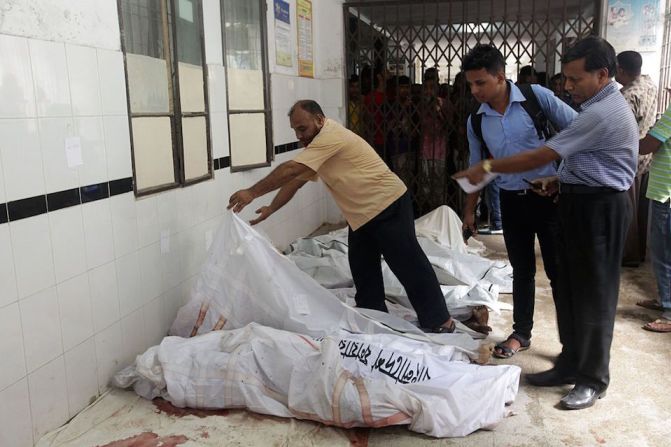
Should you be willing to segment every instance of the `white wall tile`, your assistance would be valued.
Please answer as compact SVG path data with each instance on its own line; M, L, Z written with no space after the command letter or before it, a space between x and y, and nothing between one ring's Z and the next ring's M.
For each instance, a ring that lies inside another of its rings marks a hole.
M221 25L221 17L220 4L219 0L203 0L202 4L203 10L203 31L204 35L206 60L208 64L223 64L222 42Z
M55 284L54 267L48 217L44 214L9 223L16 273L19 297L25 297Z
M130 145L130 137L128 120L127 116L118 115L120 116L104 116L103 120L105 140L105 146L107 161L107 169L109 180L132 177L132 161Z
M49 362L63 353L61 335L58 300L55 287L53 287L26 298L19 303L20 307L22 325L27 369L29 373Z
M92 402L98 395L98 382L96 362L95 341L93 337L84 342L65 353L65 362L68 391L68 398L69 416L72 417Z
M68 351L93 335L94 330L92 320L92 315L88 274L82 274L58 285L57 288L63 344L63 350Z
M161 287L164 291L176 286L184 280L186 276L185 260L182 255L183 251L184 233L178 233L170 237L170 252L162 253L160 257L161 267L161 277L162 275Z
M141 297L142 305L157 297L163 292L162 286L161 263L161 253L159 244L157 243L141 248L138 252L138 259L140 267L141 289ZM171 256L176 256L174 252Z
M8 225L0 225L0 253L4 254L0 258L0 284L2 284L0 291L0 308L15 301L18 299L18 295L14 265L13 252L10 234Z
M0 422L0 445L4 446L19 447L33 447L32 422L30 408L30 401L27 377L16 383L0 392Z
M45 365L28 376L31 410L33 422L33 435L36 440L43 435L66 422L69 416L68 405L67 384L64 359L62 355Z
M56 280L57 283L73 277L86 271L87 267L85 238L83 226L82 210L80 206L75 206L48 213L48 217L50 224Z
M210 135L212 147L212 155L213 159L229 156L230 152L228 128L228 116L226 112L210 112ZM228 173L228 169L226 167L226 173Z
M45 194L45 184L42 163L42 154L40 147L37 121L33 119L1 119L0 124L0 134L2 138L0 142L0 154L2 158L5 182L6 201L10 201Z
M115 262L112 262L93 269L88 272L91 297L92 312L94 328L96 333L109 326L119 319L119 305L117 275Z
M37 110L38 116L45 117L68 116L72 114L70 93L64 43L55 42L33 39L29 39L30 56L34 81Z
M94 48L67 44L65 46L73 113L75 115L101 115L101 110L100 85L98 75L96 50Z
M167 332L170 328L177 315L178 311L181 306L182 300L182 287L180 285L170 289L162 295L162 299L163 303L162 308L163 314L162 318L164 330Z
M107 389L110 378L119 370L125 366L122 362L122 358L124 349L121 333L121 326L118 322L95 335L95 348L96 352L99 392L102 392Z
M149 245L159 240L159 227L158 216L157 199L155 195L138 198L136 201L136 206L138 229L138 236L139 246L142 247Z
M69 117L65 118L42 118L38 120L40 139L40 144L44 167L44 171L45 183L47 192L54 192L74 188L79 186L79 179L78 168L75 166L70 166L66 155L65 144L66 138L75 136L74 121Z
M5 183L3 166L1 152L0 153L0 203L2 203L6 202Z
M121 330L123 346L122 361L122 367L132 363L137 355L143 352L149 347L144 326L144 314L142 309L138 309L121 320Z
M19 308L18 304L15 303L0 309L0 359L2 359L2 368L0 368L0 390L5 388L17 381L26 375L26 368L24 355L23 336ZM162 319L157 317L159 325Z
M164 325L163 296L159 296L143 307L143 313L145 333L147 346L154 346L160 343L163 338L167 335L167 330Z
M2 63L2 81L0 85L0 118L34 117L36 113L35 98L32 71L30 61L28 39L1 34L0 39L0 59Z
M98 67L101 89L102 109L104 115L127 115L127 100L123 59L122 53L118 51L103 50L97 49Z
M116 2L105 0L71 1L65 2L58 0L21 0L19 1L4 1L3 21L1 28L3 33L15 35L29 36L35 38L53 41L74 43L96 47L118 49L120 44L117 6Z
M94 202L83 204L82 207L84 228L86 244L87 262L89 268L93 268L109 262L114 259L114 250L113 231L109 200L100 200Z
M107 164L105 147L104 132L102 117L81 117L75 119L75 133L80 136L83 165L79 167L79 179L82 186L103 182L109 180L107 173Z
M212 113L219 112L228 113L227 102L226 69L220 65L208 65L208 89L209 111Z
M176 190L169 190L156 196L159 228L159 234L166 232L171 234L178 231L178 226L179 212L177 206Z
M115 256L119 257L138 249L138 233L137 214L134 195L131 193L127 193L111 197L110 202L112 217L114 240Z
M133 252L128 255L116 259L115 264L117 273L119 306L120 316L125 316L142 306L144 302L143 295L143 286L141 285L140 266L138 259L138 252Z

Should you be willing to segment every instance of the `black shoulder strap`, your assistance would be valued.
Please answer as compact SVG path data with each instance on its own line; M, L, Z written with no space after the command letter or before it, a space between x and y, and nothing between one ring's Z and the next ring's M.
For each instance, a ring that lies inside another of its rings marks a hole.
M556 134L556 126L550 121L548 119L539 103L531 84L522 84L518 86L525 98L524 102L520 103L523 108L532 119L537 132L539 139L547 139Z
M478 139L481 145L481 159L485 159L492 158L491 152L489 150L483 136L482 129L482 114L477 113L479 108L479 104L471 113L471 124L473 131Z

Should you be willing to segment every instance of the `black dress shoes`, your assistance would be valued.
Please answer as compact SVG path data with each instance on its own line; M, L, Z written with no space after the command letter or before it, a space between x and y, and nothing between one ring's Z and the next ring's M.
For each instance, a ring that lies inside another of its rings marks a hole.
M557 386L568 384L575 384L575 376L566 373L556 368L551 368L553 369L538 373L528 374L525 376L528 383L534 386L544 387Z
M578 384L565 396L560 401L562 408L570 410L584 409L592 406L599 399L606 396L606 389L601 389L586 385Z

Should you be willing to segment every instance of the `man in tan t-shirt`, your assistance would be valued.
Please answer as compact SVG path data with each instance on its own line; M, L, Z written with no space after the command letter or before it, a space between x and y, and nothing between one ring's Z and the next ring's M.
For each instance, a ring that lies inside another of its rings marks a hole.
M431 332L454 332L455 324L448 311L434 271L416 238L410 195L402 181L391 171L368 143L360 137L331 119L327 119L318 103L310 99L297 102L289 111L291 126L305 149L293 160L281 164L268 175L250 188L238 191L230 197L228 208L237 213L256 198L279 188L279 191L269 206L263 206L255 212L260 215L249 223L253 225L264 220L287 203L307 181L322 178L349 224L348 245L348 257L356 291L355 299L358 307L387 312L381 264L381 254L402 284L418 316L420 326Z

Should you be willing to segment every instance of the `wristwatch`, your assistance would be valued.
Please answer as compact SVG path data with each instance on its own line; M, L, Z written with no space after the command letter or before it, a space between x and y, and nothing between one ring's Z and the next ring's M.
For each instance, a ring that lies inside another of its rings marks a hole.
M484 159L482 163L482 169L487 173L491 173L492 168L492 164L490 159Z

